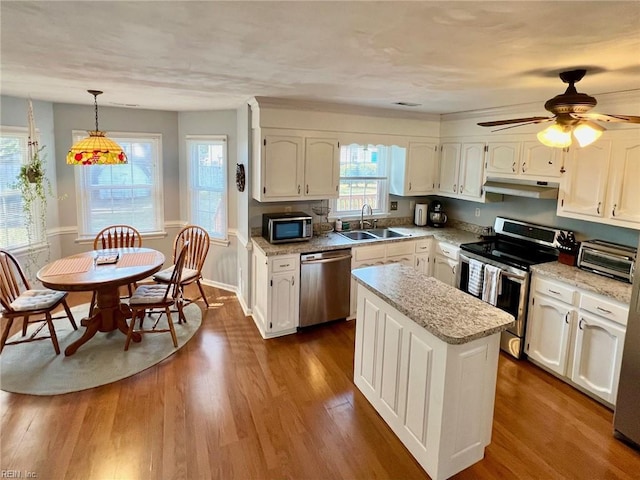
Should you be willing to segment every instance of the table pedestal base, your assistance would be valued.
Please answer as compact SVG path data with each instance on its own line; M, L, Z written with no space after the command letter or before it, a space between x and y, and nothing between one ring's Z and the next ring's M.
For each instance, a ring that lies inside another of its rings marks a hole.
M96 307L90 313L90 317L82 320L80 324L86 328L84 334L77 340L68 346L65 350L65 356L73 355L77 349L93 337L98 331L103 332L110 332L115 330L119 330L126 336L128 332L127 318L131 318L131 311L129 306L120 302L119 291L117 287L97 291ZM141 335L138 333L133 333L132 338L134 342L141 342Z

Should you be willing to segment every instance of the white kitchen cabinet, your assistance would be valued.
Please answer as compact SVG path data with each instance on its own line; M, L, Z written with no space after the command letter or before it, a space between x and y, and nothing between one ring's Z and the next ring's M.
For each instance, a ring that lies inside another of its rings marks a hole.
M586 291L565 283L534 274L529 305L526 339L526 353L533 362L545 369L554 373L567 382L609 405L615 404L628 311L628 306L594 293Z
M390 193L395 195L404 196L426 195L435 193L436 189L438 170L439 165L438 146L436 143L415 142L410 142L406 156L394 158L391 164L390 183Z
M252 313L255 322L263 338L271 338L296 332L299 319L299 297L300 259L299 255L266 256L258 249L253 249L253 298L254 302Z
M565 375L567 369L568 355L570 343L572 326L575 314L575 310L571 304L567 304L536 293L531 302L531 307L529 315L530 326L528 330L527 341L528 356L559 375Z
M335 139L306 136L292 132L278 133L278 130L254 129L254 182L253 195L255 199L262 202L279 201L311 200L337 198L339 177L339 142Z
M429 276L432 276L432 265L433 265L431 249L432 250L433 239L426 239L415 241L415 259L414 268L419 271Z
M432 276L450 286L455 286L456 270L458 266L459 248L445 242L437 242L435 248L435 252L432 270Z
M483 196L482 191L484 168L484 158L485 144L478 142L469 142L467 143L444 143L441 147L438 190L440 195L469 200L481 201Z
M635 139L626 139L614 141L612 148L612 160L611 164L612 170L609 183L609 197L606 209L608 221L623 222L628 222L620 226L628 226L632 228L640 228L640 189L638 183L640 179L640 140L637 135Z
M485 170L487 177L516 178L531 180L556 181L562 175L563 153L561 149L547 147L537 141L506 141L502 142L488 141L487 148Z
M570 147L566 163L566 174L561 184L558 202L558 208L557 215L562 216L570 216L577 214L587 218L591 217L600 218L604 217L606 211L605 207L606 191L611 155L611 141L602 139L584 148Z

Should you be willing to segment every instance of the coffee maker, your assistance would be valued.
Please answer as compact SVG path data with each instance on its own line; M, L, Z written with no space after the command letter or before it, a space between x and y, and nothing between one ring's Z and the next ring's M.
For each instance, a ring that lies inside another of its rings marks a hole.
M441 202L436 200L430 203L429 221L429 225L435 227L444 227L447 221L448 217L444 212L443 207Z

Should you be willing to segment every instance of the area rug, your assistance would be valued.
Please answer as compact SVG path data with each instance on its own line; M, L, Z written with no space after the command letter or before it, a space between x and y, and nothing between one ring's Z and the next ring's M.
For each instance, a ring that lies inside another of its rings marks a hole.
M125 335L118 331L106 333L99 332L91 339L79 348L75 354L66 358L64 354L65 347L83 335L84 327L80 326L80 319L86 317L90 304L84 304L71 309L79 329L74 331L66 318L54 321L61 352L56 356L51 340L44 340L22 344L6 346L0 355L0 389L8 392L38 395L55 395L83 390L114 382L138 373L160 362L174 353L191 339L201 325L202 317L201 311L197 304L193 303L185 307L184 312L188 323L175 324L178 348L174 348L170 333L144 334L140 343L131 342L128 352L124 352ZM157 328L166 327L166 318L164 314ZM151 327L152 319L146 319L146 326ZM172 314L175 323L178 314Z

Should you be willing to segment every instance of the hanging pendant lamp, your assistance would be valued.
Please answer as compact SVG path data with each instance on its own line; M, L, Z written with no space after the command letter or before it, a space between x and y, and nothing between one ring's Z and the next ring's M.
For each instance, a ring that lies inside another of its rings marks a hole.
M98 115L97 96L104 92L91 89L87 92L94 96L95 118L95 131L88 131L89 136L79 141L72 146L67 155L66 160L66 164L77 165L114 164L127 164L127 157L123 149L114 141L106 137L106 133L99 130L98 125Z

